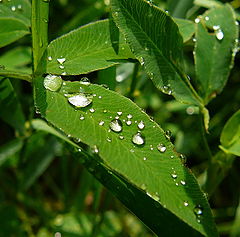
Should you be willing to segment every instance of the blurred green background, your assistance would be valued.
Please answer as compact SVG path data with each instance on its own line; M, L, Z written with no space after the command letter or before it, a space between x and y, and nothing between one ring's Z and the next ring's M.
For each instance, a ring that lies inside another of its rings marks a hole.
M103 236L107 237L120 236L147 236L155 236L84 168L78 158L73 157L68 144L50 134L35 129L32 120L42 116L35 112L31 85L27 82L12 79L4 81L0 93L4 93L4 88L10 88L9 95L0 101L0 202L0 237L17 236L59 237L96 236ZM129 97L155 119L164 129L172 132L172 141L175 145L177 151L187 156L187 164L191 168L201 184L206 177L207 157L203 142L201 120L196 107L181 104L171 97L158 91L141 68L139 69L137 84L134 91L130 91L134 67L134 63L126 63L115 67L92 73L86 76L94 83L106 84L112 89L124 95ZM50 3L49 34L49 42L59 36L87 23L100 19L108 18L110 10L110 0L55 0ZM229 236L240 220L240 209L239 205L240 191L240 162L237 157L225 178L210 200L213 211L221 236ZM208 106L211 118L209 132L207 137L213 155L218 151L219 137L224 125L231 115L239 109L240 101L239 81L240 77L240 54L238 53L228 82L223 92L213 100ZM31 36L25 37L0 50L0 62L11 64L13 68L26 72L31 72ZM193 20L200 14L204 12L206 8L195 5L189 0L173 0L165 1L155 0L154 3L174 16ZM193 43L191 40L184 45L186 71L194 85ZM239 1L221 1L231 3L239 14ZM83 75L75 77L66 77L66 79L78 80Z

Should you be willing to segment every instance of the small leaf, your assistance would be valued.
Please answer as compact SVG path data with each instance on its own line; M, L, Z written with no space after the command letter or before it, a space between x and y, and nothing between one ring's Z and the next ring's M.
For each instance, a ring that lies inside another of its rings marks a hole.
M13 18L1 18L0 16L0 26L1 24L0 31L0 47L6 46L7 45L17 40L30 33L28 27L21 21L17 19Z
M43 88L43 78L35 78L35 101L41 114L51 123L55 126L61 129L70 137L79 139L91 147L97 147L97 153L108 168L117 173L129 182L143 191L158 204L163 206L180 219L204 235L209 236L217 236L209 206L203 194L200 190L195 179L184 165L183 166L170 141L166 138L163 130L132 102L128 99L99 85L84 85L80 82L74 82L64 81L59 92L52 92ZM78 108L71 105L68 101L69 95L79 93L83 94L85 90L86 95L92 94L92 103L84 108ZM193 213L194 207L199 204L204 208L204 214L200 217ZM140 132L143 142L139 142L133 137ZM113 120L118 120L117 129L111 125ZM138 124L143 122L145 124L139 128ZM201 224L198 223L198 217L200 220Z
M168 0L168 9L170 13L173 17L184 18L185 18L187 12L193 5L193 0L187 0L183 1L175 0Z
M17 98L12 85L9 79L1 79L0 77L0 107L1 109L0 118L7 123L17 130L21 135L24 133L25 129L25 117L18 99Z
M186 42L191 39L195 32L195 30L194 23L191 21L183 19L175 18L174 19L174 20L177 24L180 32L183 38L183 42Z
M143 0L134 0L130 1L126 0L111 0L112 6L113 17L117 25L126 38L133 52L152 80L157 88L170 95L171 94L178 100L184 103L194 104L202 107L202 103L201 99L191 85L187 77L183 71L183 58L182 51L183 41L177 26L171 17L163 11L149 3Z
M201 17L199 17L200 21L196 26L196 33L195 58L195 67L197 80L199 84L199 90L205 104L206 104L213 98L222 91L227 81L235 54L237 49L238 39L238 27L235 23L236 20L233 9L228 5L218 8L214 8L208 11Z
M227 122L224 127L222 131L220 139L222 147L221 145L221 147L225 152L233 154L237 156L240 156L240 110L238 110Z
M73 31L51 42L47 50L47 72L54 74L62 74L75 75L88 73L97 70L107 68L119 63L121 60L125 60L129 58L134 58L128 46L124 41L122 35L118 35L114 42L111 39L112 34L111 29L111 25L109 20L103 20L97 22L88 24ZM116 51L114 45L118 46L120 50Z

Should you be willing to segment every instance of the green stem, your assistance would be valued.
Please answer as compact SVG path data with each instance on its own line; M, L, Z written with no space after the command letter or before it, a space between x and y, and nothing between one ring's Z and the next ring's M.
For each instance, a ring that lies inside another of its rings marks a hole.
M32 36L33 56L33 70L36 75L37 73L37 68L39 71L39 75L43 73L43 69L39 69L39 64L48 44L48 20L49 4L49 0L32 0Z
M137 76L139 69L139 63L136 63L134 67L134 69L132 79L129 93L129 97L131 98L135 97L133 95L136 88L137 82Z
M0 72L0 76L4 77L17 79L24 80L30 82L32 82L32 76L30 74L18 72L5 70Z

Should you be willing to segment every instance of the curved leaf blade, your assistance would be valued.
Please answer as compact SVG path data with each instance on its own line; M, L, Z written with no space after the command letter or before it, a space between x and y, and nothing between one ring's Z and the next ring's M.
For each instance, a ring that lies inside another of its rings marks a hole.
M225 125L221 134L220 140L222 145L222 147L221 147L225 152L233 154L237 156L240 156L240 110L238 110L227 122Z
M132 49L136 57L144 67L157 88L168 94L171 94L178 100L185 103L194 104L202 107L202 103L201 99L191 85L182 69L182 60L183 62L182 49L183 41L176 24L169 15L159 9L150 3L143 0L134 0L130 1L126 0L111 0L112 5L113 17L117 25L126 38Z
M195 27L193 22L192 21L178 18L174 18L174 20L178 26L180 33L182 36L183 37L183 41L184 43L191 39L195 32Z
M123 38L119 33L114 31L111 21L107 20L101 20L81 27L51 42L47 50L47 57L52 59L47 61L47 72L54 74L62 74L75 75L88 73L97 70L107 68L119 63L122 60L126 60L129 58L135 58ZM64 64L58 63L57 59L65 58ZM115 37L113 41L110 37Z
M149 195L154 200L190 226L206 236L217 236L210 209L207 201L203 194L200 190L195 179L186 167L182 164L171 143L166 137L162 129L154 122L138 107L128 99L114 92L105 89L98 85L85 86L77 82L72 82L64 81L62 88L59 92L51 92L43 88L43 78L35 78L35 99L39 110L44 117L55 126L59 128L69 136L76 138L80 138L82 142L92 146L96 146L99 151L99 155L106 166L111 170L115 172L140 189L146 191L145 195ZM92 104L85 108L77 109L71 106L64 94L71 92L78 92L81 87L94 95ZM133 135L137 133L139 129L137 125L141 120L145 122L145 127L142 132L145 137L145 143L141 148L132 142ZM123 129L121 133L116 133L109 129L109 125L111 121L117 115L123 124ZM193 209L198 203L203 207L204 213L201 219L201 225L197 221ZM161 143L165 145L166 151L162 153L156 148ZM125 124L128 120L132 121L131 125ZM172 178L176 171L177 177ZM132 119L127 115L132 114ZM117 114L122 111L122 115ZM186 200L187 204L183 205Z
M196 77L199 84L199 90L205 104L206 104L213 98L222 91L226 83L232 67L234 56L235 58L237 43L238 45L238 27L235 23L236 20L234 12L230 5L226 5L221 7L211 9L205 13L198 24L196 24L196 34L195 55L194 53L195 63ZM221 32L223 33L218 40L217 38L217 34L221 34ZM214 28L216 29L214 32Z

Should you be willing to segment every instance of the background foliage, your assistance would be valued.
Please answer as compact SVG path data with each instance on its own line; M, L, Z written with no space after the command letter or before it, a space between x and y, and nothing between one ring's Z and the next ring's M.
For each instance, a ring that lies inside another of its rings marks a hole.
M82 164L78 153L74 153L72 146L80 145L77 139L70 140L44 122L34 104L31 84L25 81L16 80L19 71L22 79L29 80L32 66L31 38L29 29L31 8L27 0L18 0L0 1L0 35L1 39L0 64L1 73L0 88L0 133L0 236L61 236L104 236L156 236L130 212L99 182L89 173L97 174L91 171L92 164L87 160ZM183 104L175 100L167 90L163 94L155 87L156 79L148 80L149 74L153 67L151 64L152 54L146 53L146 62L142 63L136 52L142 43L131 42L132 33L131 28L122 32L121 50L114 62L109 62L113 57L114 51L106 51L106 58L98 58L99 68L110 68L92 72L91 61L95 51L93 46L93 55L84 58L84 63L79 63L76 59L85 56L75 54L77 45L71 44L72 48L64 48L64 42L61 37L49 45L47 56L60 55L62 47L66 51L64 56L72 57L73 63L69 69L69 75L83 74L79 76L65 76L64 79L78 80L86 74L92 83L108 85L110 89L128 97L149 114L166 131L171 129L172 135L171 139L177 152L187 155L187 166L192 170L200 185L207 193L217 227L221 236L240 237L240 180L239 160L240 140L240 122L239 109L240 99L239 82L240 74L237 47L234 52L236 54L234 66L229 55L232 46L226 41L222 44L217 44L212 26L217 22L224 24L224 32L229 31L229 37L237 38L235 22L230 22L232 8L228 7L227 13L221 7L226 1L165 1L155 0L154 4L169 12L173 17L186 18L190 21L176 20L184 39L184 55L173 55L183 63L192 83L201 96L210 114L209 132L206 134L199 107ZM59 0L50 2L49 15L49 42L66 33L90 22L110 18L110 0ZM207 16L212 20L207 23L208 32L203 31L204 22L193 25L194 20L200 15ZM61 72L57 64L50 61L47 65L47 72L57 74ZM92 26L98 33L98 24L102 24L105 30L100 32L108 37L108 22L102 21ZM141 63L136 63L135 58L124 41L124 37L129 37L130 45L135 51L136 57ZM239 20L239 1L228 1L235 10L236 15ZM212 74L202 75L207 61L213 69ZM124 185L120 177L116 177L116 182L105 186L111 190L112 185ZM4 27L7 14L11 14L11 28ZM214 52L209 56L207 46L216 44ZM109 92L94 85L91 90L99 90L107 96ZM94 156L94 152L84 144L80 144L84 150ZM97 41L96 49L104 46L105 41ZM218 12L207 10L214 5L219 7ZM121 29L121 19L113 15L117 24ZM106 172L106 180L109 171L102 168L99 172ZM164 91L164 83L156 86ZM4 37L10 29L11 36ZM132 62L124 62L128 58L132 58ZM221 16L225 14L229 14L226 19ZM41 44L41 36L36 44ZM223 91L217 97L216 92ZM163 57L170 59L169 54ZM144 199L140 191L138 195ZM122 195L113 192L115 196ZM194 62L196 66L196 73L194 67Z

